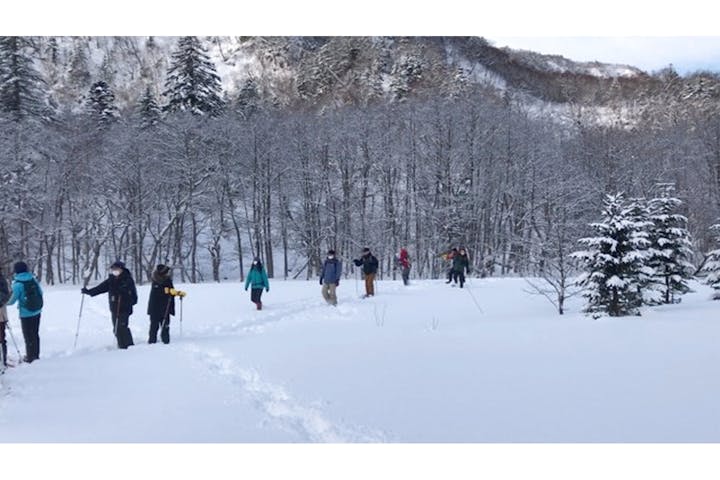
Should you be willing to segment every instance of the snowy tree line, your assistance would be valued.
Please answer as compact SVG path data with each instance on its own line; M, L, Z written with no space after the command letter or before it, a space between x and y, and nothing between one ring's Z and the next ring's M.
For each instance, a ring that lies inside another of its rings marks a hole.
M720 196L720 122L716 111L696 111L627 127L619 113L599 123L593 110L578 105L575 124L560 124L520 97L509 93L500 98L487 87L471 86L431 98L404 97L395 102L327 109L281 108L263 97L250 79L233 99L223 94L217 74L196 38L182 38L171 62L165 89L157 98L150 87L135 109L121 111L115 106L112 83L92 78L82 114L53 108L19 36L0 41L0 174L3 184L0 206L0 257L7 263L24 258L45 283L81 282L88 272L98 276L110 261L122 257L143 281L156 263L172 264L183 281L193 282L243 276L245 262L256 255L264 259L269 275L277 277L314 276L328 247L349 258L368 245L382 261L380 276L395 276L393 256L404 245L412 253L414 274L421 277L444 276L445 266L438 254L460 244L469 250L474 271L484 275L542 275L555 270L578 273L569 257L608 193L624 191L631 196L649 198L658 182L675 184L694 244L691 261L698 265L714 245L709 226L715 223Z

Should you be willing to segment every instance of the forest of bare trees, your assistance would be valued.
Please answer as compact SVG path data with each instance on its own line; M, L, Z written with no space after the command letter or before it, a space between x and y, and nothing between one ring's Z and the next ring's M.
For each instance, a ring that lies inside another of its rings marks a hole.
M112 113L109 121L102 114L59 112L50 120L15 116L11 110L0 113L0 257L5 265L24 258L45 284L81 283L84 277L104 275L107 264L122 258L143 282L157 262L172 265L179 280L193 282L241 278L252 256L260 256L274 278L310 278L317 274L323 252L332 247L344 258L355 257L362 247L369 246L381 261L380 277L395 278L393 256L405 245L413 258L413 275L425 278L444 276L445 266L439 254L455 245L468 248L474 272L483 275L537 275L566 258L597 215L605 194L623 191L629 196L647 197L656 183L674 183L692 232L698 265L714 243L707 227L716 222L720 195L720 118L717 107L685 110L659 105L651 116L628 126L624 115L607 107L598 120L599 110L577 105L572 125L541 114L520 95L497 96L480 86L469 86L460 95L409 97L398 101L315 110L277 107L248 99L233 101L213 116L180 109L160 115L156 106L140 105L136 110Z
M101 130L89 117L73 116L51 124L6 122L2 125L3 181L0 252L7 263L21 257L31 261L38 275L49 284L79 281L87 270L102 271L111 260L122 258L137 271L148 273L155 263L168 262L186 282L242 277L243 264L256 254L265 260L270 274L279 278L315 275L323 252L334 247L344 256L353 256L366 244L382 259L382 276L394 275L392 257L404 245L414 254L414 275L431 278L444 274L438 254L451 246L464 245L471 251L474 270L485 275L535 274L556 255L564 255L592 220L605 193L622 190L643 197L659 181L675 183L686 209L698 253L712 247L707 230L717 216L720 131L712 118L699 119L694 123L670 124L661 129L623 129L578 125L570 129L534 119L513 102L477 103L464 98L342 109L321 114L271 111L244 116L233 112L212 119L180 113L144 129L138 116L123 118Z

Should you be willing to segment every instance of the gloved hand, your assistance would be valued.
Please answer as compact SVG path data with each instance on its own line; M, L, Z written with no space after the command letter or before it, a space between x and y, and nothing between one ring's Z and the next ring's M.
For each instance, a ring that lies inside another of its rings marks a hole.
M85 287L84 287L81 289L81 293L84 294L89 294L89 290Z
M246 291L249 289L246 287L243 289Z
M340 282L339 279L338 279L336 283L336 287L339 287Z
M323 283L323 279L321 277L319 281L320 285L324 284Z
M264 290L267 292L269 292L269 287L268 287Z

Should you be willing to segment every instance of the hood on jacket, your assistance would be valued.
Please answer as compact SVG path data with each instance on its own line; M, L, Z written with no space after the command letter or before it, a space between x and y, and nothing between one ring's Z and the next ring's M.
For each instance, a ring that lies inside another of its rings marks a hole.
M172 275L170 270L164 273L159 272L157 269L152 272L151 276L151 280L156 283L163 283L171 278Z
M28 272L23 272L19 273L14 274L14 280L19 281L28 281L34 279L34 277L32 273Z

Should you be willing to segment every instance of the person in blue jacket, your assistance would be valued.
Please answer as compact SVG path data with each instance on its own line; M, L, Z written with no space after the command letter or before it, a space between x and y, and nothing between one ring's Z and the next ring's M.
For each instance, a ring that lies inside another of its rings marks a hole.
M322 294L327 303L334 306L337 306L337 300L336 289L339 285L340 279L342 272L342 263L335 255L335 250L329 250L321 271L320 278L320 283L322 286Z
M264 288L265 292L269 292L269 282L267 274L261 261L258 257L255 257L245 282L245 291L247 291L249 286L251 286L251 301L256 304L256 309L261 311L262 307L261 297Z
M14 279L12 285L12 294L6 305L14 305L17 301L23 336L25 343L26 354L23 360L30 363L39 358L40 350L39 327L43 302L43 293L39 283L35 278L33 274L28 271L28 265L21 261L14 264Z

